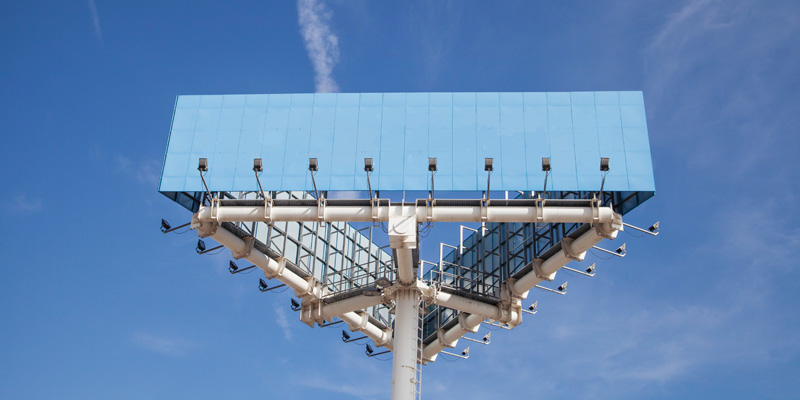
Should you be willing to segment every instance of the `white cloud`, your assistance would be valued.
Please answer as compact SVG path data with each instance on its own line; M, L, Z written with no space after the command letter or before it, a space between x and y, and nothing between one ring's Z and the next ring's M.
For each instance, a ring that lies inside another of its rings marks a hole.
M29 215L37 212L42 209L42 201L39 199L30 199L27 194L23 193L16 196L12 199L3 203L5 211L9 214L22 215Z
M118 171L126 174L142 184L154 187L158 184L161 166L159 162L152 159L135 162L123 155L117 155L117 167Z
M286 314L283 308L276 306L274 308L276 315L276 322L278 326L282 329L284 335L284 339L288 341L292 341L292 331Z
M102 31L100 25L100 20L99 15L95 1L96 0L88 0L88 4L91 15L94 31L96 37L98 41L102 41Z
M339 59L338 37L332 32L330 25L331 13L321 0L297 0L298 12L298 21L308 54L315 72L315 81L316 91L326 93L339 91L339 87L332 75L333 70Z
M132 338L133 342L140 347L150 351L166 355L177 356L185 354L190 350L197 346L192 342L184 339L159 336L142 332L138 332Z

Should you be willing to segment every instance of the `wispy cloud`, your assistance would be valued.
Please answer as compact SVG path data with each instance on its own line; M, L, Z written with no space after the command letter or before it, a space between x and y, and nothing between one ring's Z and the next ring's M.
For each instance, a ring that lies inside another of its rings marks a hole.
M305 380L301 383L305 386L324 390L328 392L342 393L353 398L366 399L373 399L385 396L386 392L386 385L373 384L366 386L362 380L348 382L338 381L331 381L317 376L315 379Z
M32 199L28 197L28 195L23 193L18 195L7 201L3 202L5 206L4 208L8 214L23 215L29 215L41 211L42 207L42 201L37 198Z
M461 22L463 12L465 5L459 2L448 1L444 2L425 2L409 7L409 31L419 47L420 57L424 73L419 75L421 85L428 87L434 84L448 67L448 63L452 61L452 51L460 38Z
M102 41L102 32L100 24L100 20L99 15L95 1L96 0L88 0L88 5L90 12L92 20L95 35L98 41Z
M194 342L180 338L166 337L143 332L134 333L132 340L135 344L144 349L161 354L173 356L178 356L186 354L186 353L197 346Z
M276 316L276 322L283 332L285 340L290 341L292 340L292 334L291 327L288 320L287 316L283 308L276 306L274 308Z
M161 164L157 161L152 159L135 162L126 156L118 155L116 160L117 164L117 170L131 177L141 184L152 186L157 185L159 178Z
M338 37L333 33L330 27L330 22L332 14L321 0L297 0L298 21L308 54L315 72L315 86L317 92L339 92L339 87L332 75L333 70L339 59Z
M333 350L336 354L331 360L331 367L325 367L321 364L309 367L308 375L316 379L298 379L294 381L298 385L319 389L326 391L344 394L348 398L368 399L385 398L391 379L391 361L381 362L373 358L364 357L362 350L354 350L362 346L341 346ZM425 393L439 392L433 389L435 380L431 380L425 383ZM376 367L376 363L383 366L388 368Z

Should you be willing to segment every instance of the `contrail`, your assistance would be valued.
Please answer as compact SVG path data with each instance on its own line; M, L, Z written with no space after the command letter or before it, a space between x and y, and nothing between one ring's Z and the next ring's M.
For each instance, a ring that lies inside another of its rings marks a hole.
M90 11L92 19L94 31L97 39L102 41L102 31L100 26L100 22L99 15L96 4L94 0L88 0L88 4Z
M316 92L338 92L340 88L332 76L332 71L339 58L338 38L331 30L329 24L331 13L320 0L297 0L298 12L298 21L308 54L315 72L315 84Z

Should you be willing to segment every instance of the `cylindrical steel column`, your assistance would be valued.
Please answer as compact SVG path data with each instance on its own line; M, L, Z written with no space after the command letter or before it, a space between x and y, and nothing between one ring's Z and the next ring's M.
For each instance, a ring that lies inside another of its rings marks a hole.
M417 364L418 342L417 338L418 334L419 303L420 295L416 289L409 288L400 290L395 293L395 308L393 360L392 400L414 400L416 389L416 370L419 366Z

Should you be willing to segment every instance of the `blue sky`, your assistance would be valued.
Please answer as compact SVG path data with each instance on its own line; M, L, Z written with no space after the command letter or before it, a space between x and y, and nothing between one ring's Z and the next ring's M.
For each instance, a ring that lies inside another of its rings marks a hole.
M629 222L646 226L661 219L663 232L656 240L624 234L629 256L619 260L598 260L598 275L592 279L570 278L570 293L564 297L539 295L540 313L512 332L494 331L491 346L473 346L470 360L440 361L424 369L423 392L427 397L679 398L798 398L800 362L800 268L795 254L800 245L797 180L800 115L800 4L788 1L491 2L411 2L400 5L365 1L237 2L4 2L0 16L0 133L2 137L0 217L6 227L0 239L4 256L0 273L0 388L1 398L305 398L322 395L337 398L387 398L392 364L364 357L362 347L340 343L338 329L308 329L288 308L288 294L259 294L256 275L229 276L226 254L201 257L194 254L195 233L163 236L158 230L160 217L175 223L188 219L187 212L155 191L176 94L425 91L549 91L644 90L658 195L627 216Z

